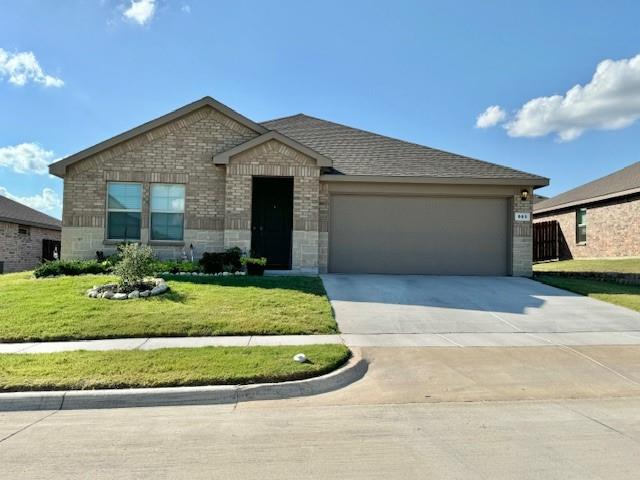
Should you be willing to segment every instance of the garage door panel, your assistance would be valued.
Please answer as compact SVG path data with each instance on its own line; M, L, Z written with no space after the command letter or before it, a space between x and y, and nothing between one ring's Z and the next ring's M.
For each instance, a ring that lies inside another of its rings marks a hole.
M331 199L331 212L329 270L333 272L354 273L400 273L466 275L505 275L508 269L507 252L507 200L503 198L484 198L353 195L334 195Z

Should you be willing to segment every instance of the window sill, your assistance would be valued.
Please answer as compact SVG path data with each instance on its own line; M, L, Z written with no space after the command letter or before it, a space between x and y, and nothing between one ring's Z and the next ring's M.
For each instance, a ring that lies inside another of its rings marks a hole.
M186 242L182 241L160 240L149 240L148 245L163 246L184 246Z
M578 242L577 241L576 246L585 246L588 244L585 242Z
M126 241L123 239L119 240L111 239L104 239L103 242L104 245L117 245L125 243L141 243L141 239L127 239Z

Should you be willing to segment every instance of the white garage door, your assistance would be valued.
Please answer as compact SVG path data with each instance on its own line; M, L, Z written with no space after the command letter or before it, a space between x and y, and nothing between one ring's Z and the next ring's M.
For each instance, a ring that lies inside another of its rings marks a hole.
M507 198L355 195L337 194L331 197L329 244L329 271L339 273L437 274L442 275L505 275L509 273L508 202Z

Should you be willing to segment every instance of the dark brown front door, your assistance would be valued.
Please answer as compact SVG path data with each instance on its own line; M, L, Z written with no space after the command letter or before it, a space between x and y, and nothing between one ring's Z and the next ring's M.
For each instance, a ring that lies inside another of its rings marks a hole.
M252 188L252 254L259 257L267 257L267 269L291 269L291 252L293 217L293 179L286 177L254 177Z

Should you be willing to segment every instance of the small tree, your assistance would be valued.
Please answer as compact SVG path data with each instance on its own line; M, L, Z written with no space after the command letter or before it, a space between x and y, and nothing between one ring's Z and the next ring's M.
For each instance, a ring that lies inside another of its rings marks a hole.
M120 248L121 261L113 267L113 272L119 277L119 286L133 286L141 283L144 277L153 274L153 250L148 246L135 243L122 245Z

